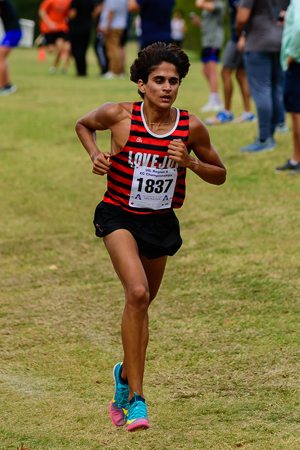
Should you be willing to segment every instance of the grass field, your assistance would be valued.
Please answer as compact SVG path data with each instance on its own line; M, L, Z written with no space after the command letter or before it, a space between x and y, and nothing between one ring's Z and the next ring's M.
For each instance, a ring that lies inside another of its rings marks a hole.
M106 180L91 174L91 163L73 130L77 119L106 101L138 100L136 86L128 80L103 80L99 78L93 52L89 54L90 76L86 79L76 79L73 66L66 75L47 73L51 62L38 63L36 49L13 52L10 59L12 78L19 90L13 95L0 98L0 245L1 259L0 360L0 450L27 448L34 450L156 449L161 450L198 449L295 450L300 448L300 337L299 333L300 279L300 178L274 174L274 169L291 155L292 135L275 135L279 145L274 151L255 155L238 153L238 148L254 140L257 133L257 124L227 125L210 129L211 138L228 170L227 182L219 187L206 184L192 173L188 174L186 203L178 213L184 244L178 254L169 260L161 290L150 311L150 336L145 377L145 390L151 427L148 431L132 434L111 425L108 409L113 392L112 367L121 359L120 320L124 302L122 289L101 241L95 237L92 222L94 208L103 196ZM183 81L176 105L196 114L207 99L207 90L196 55L191 54L192 66L187 79ZM109 150L109 134L104 132L98 136L99 148ZM233 109L237 115L241 112L240 97L236 88ZM131 43L128 55L129 63L134 58L136 47Z

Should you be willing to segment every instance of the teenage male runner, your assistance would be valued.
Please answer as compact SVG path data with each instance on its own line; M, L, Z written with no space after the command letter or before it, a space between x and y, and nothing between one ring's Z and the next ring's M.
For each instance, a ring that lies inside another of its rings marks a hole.
M160 42L151 45L139 52L138 57L131 66L131 80L138 85L138 91L143 100L139 102L106 103L77 121L76 129L80 140L87 151L93 163L93 174L107 175L108 185L103 201L96 208L94 223L96 228L96 235L103 238L115 270L123 285L126 301L121 325L124 354L123 363L116 364L113 371L116 389L110 407L111 419L116 426L127 424L128 431L149 427L143 389L143 377L149 333L148 326L148 308L158 291L163 277L168 255L174 255L182 244L178 220L173 210L182 206L185 196L185 178L187 169L191 170L206 182L219 185L225 182L226 170L210 140L206 127L196 116L172 106L176 99L181 81L187 74L190 65L187 55L178 47ZM101 152L96 143L95 131L111 129L111 150ZM192 149L196 157L190 155Z

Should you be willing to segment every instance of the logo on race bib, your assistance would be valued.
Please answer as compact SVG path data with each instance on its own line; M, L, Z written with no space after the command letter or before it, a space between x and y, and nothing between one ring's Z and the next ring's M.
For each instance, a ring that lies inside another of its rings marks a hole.
M163 201L168 201L168 196L166 194L165 197L164 196Z
M139 194L134 198L140 200L141 200L141 196Z

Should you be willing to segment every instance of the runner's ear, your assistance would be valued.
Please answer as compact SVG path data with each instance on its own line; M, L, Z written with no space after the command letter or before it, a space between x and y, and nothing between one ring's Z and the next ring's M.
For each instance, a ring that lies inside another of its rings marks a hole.
M143 80L139 79L141 80L138 80L138 84L139 90L143 93L145 93L145 88Z

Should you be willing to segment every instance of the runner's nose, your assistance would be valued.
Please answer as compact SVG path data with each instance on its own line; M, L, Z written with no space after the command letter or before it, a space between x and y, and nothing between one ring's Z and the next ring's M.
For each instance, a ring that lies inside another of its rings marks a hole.
M166 91L170 91L171 89L171 84L170 86L169 82L166 82L163 87L163 90Z

